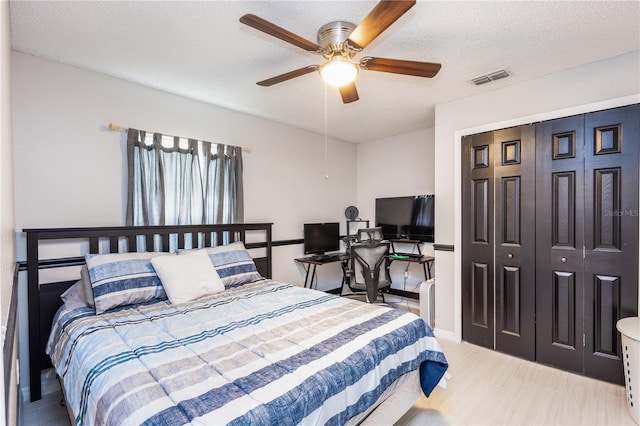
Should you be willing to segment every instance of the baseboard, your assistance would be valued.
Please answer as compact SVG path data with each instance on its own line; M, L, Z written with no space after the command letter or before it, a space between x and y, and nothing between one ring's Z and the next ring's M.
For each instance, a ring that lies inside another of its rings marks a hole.
M55 371L51 368L47 370L44 370L41 374L41 392L42 396L60 391L60 385L55 374ZM30 403L30 385L20 389L23 402L27 404Z
M454 332L446 330L435 328L434 333L437 338L440 338L456 342L461 342L461 340Z

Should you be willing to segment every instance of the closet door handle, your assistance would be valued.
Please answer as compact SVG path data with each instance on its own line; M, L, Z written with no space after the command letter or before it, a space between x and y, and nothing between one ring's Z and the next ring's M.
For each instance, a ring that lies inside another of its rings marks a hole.
M566 257L562 257L561 260L562 263L566 263L567 262L567 258Z
M513 258L513 254L512 253L508 253L507 256L507 258L511 259Z

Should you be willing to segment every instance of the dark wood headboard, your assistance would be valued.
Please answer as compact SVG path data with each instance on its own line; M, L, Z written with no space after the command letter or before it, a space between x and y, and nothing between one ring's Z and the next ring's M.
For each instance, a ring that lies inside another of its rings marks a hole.
M121 253L145 251L170 251L170 241L177 241L177 248L213 247L237 241L243 241L248 249L265 248L264 256L254 258L258 271L265 277L272 278L272 223L253 223L248 224L152 226L33 229L24 229L27 241L27 266L29 330L30 400L35 401L41 399L41 370L51 367L50 359L45 353L45 348L51 328L54 315L63 303L59 296L76 281L69 281L40 284L39 269L84 265L84 256L49 259L40 259L39 250L41 241L62 240L88 244L88 254L109 253ZM192 247L185 247L186 235L191 237ZM143 248L138 243L140 238L144 241ZM251 242L246 241L247 234L251 236Z

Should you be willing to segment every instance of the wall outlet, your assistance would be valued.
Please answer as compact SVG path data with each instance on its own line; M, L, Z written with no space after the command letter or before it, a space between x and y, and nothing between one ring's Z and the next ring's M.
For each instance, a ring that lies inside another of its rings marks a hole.
M409 270L405 271L404 276L405 279L408 279L409 277L409 271L407 271Z

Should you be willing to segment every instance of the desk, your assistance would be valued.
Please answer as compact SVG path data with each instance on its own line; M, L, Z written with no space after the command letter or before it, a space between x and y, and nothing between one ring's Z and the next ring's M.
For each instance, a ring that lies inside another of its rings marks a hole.
M349 255L345 253L340 253L337 258L335 257L324 260L315 259L311 256L306 257L296 258L295 261L303 265L305 272L304 288L313 288L313 283L316 278L316 267L331 263L342 262L343 266L343 278L340 287L340 292L347 278L344 266L350 259ZM426 281L431 278L431 268L435 259L433 256L411 257L396 258L392 253L389 257L390 262L397 261L413 263L422 265Z
M345 262L349 260L349 256L345 253L341 253L336 256L328 259L317 259L312 256L304 257L300 258L296 258L295 261L302 264L305 269L305 275L304 288L312 288L314 280L316 276L316 269L318 265L322 266L323 265L338 262ZM345 279L344 274L344 267L343 270L343 279L340 288L341 289Z
M422 265L424 272L425 280L431 279L431 267L434 261L434 257L422 255L421 248L422 243L420 240L400 239L390 239L391 247L390 261L396 260L420 264ZM414 257L405 255L397 250L396 249L395 244L407 244L413 246L417 251L419 256Z
M396 261L400 261L412 263L416 263L422 265L424 273L425 280L431 279L431 267L435 259L435 258L431 256L413 257L399 255L400 257L396 254L390 254L389 258L391 262Z

